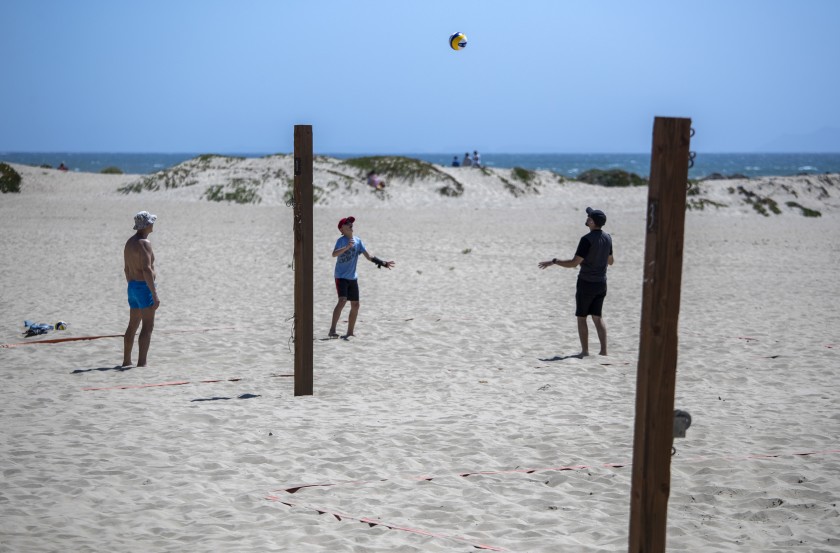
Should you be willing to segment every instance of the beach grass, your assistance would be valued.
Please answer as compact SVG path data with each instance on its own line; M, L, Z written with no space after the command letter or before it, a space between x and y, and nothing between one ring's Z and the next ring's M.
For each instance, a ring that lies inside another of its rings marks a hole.
M5 163L0 163L0 192L5 193L20 193L20 184L22 179L19 173L9 165Z
M233 178L228 185L211 185L206 190L203 197L210 201L219 202L225 202L241 204L258 204L263 200L257 191L262 183L255 179Z
M647 180L634 173L618 169L600 170L602 169L590 169L577 176L576 180L590 184L596 184L609 187L619 187L642 186L647 185Z
M820 211L807 208L794 201L789 201L785 203L788 207L800 209L802 215L806 217L820 217L823 215Z
M341 164L355 169L363 175L373 171L387 180L400 179L411 185L418 180L438 180L443 182L443 186L439 187L438 191L442 196L457 197L463 194L463 185L456 179L429 162L401 156L370 156L346 159Z

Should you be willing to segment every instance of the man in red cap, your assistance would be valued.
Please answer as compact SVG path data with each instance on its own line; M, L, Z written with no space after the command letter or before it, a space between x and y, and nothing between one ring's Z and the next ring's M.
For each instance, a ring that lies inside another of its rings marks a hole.
M357 268L357 262L359 255L363 255L369 260L376 264L378 268L385 267L390 269L395 265L394 261L384 261L368 253L361 239L353 236L353 225L356 219L352 216L340 219L338 228L342 235L337 241L332 256L337 258L334 275L338 297L338 302L334 309L329 335L330 338L338 338L336 327L342 311L348 300L351 304L346 338L354 335L354 328L359 308L359 292Z
M602 308L604 299L607 293L607 268L614 262L611 236L600 229L606 222L606 216L603 211L586 207L587 216L585 224L591 231L581 238L574 256L571 260L559 260L555 258L550 261L543 261L537 265L542 269L554 265L570 268L581 267L578 275L576 297L576 313L579 336L582 350L579 357L588 356L588 333L587 316L591 315L600 341L600 355L607 355L607 335L606 326L602 318Z

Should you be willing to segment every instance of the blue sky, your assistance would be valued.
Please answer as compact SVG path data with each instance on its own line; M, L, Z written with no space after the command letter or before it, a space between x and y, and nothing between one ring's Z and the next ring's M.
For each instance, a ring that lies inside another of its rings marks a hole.
M840 0L706 0L702 2L611 0L460 0L332 0L143 0L5 0L0 37L0 151L155 152L271 153L292 151L294 124L312 124L317 153L534 152L649 152L654 116L691 117L696 133L691 149L704 152L747 152L815 143L810 147L840 151L840 31ZM448 36L459 30L470 39L466 50L449 50Z

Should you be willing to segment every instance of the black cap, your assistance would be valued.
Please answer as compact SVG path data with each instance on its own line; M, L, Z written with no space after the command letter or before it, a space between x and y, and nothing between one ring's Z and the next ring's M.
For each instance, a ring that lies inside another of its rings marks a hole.
M594 221L597 226L601 227L606 223L607 219L606 215L603 211L587 207L586 212L589 216Z

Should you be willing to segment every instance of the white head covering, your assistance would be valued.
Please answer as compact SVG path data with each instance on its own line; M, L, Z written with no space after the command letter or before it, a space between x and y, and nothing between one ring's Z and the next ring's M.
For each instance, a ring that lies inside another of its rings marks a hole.
M134 217L135 224L134 226L134 230L142 230L155 223L157 216L146 211L139 211Z

